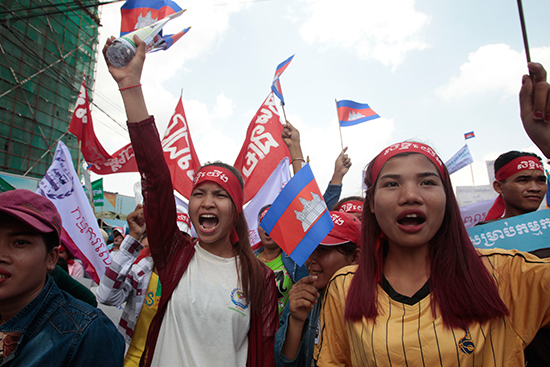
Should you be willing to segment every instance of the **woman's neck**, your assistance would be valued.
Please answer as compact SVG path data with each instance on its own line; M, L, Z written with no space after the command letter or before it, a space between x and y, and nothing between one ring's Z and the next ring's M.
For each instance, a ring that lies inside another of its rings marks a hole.
M263 251L260 254L260 258L265 262L270 262L277 258L281 253L283 251L278 247L274 248L270 248L264 247Z
M210 243L205 243L199 239L199 243L202 248L208 252L216 256L226 258L230 258L236 256L235 252L228 237L225 241L218 241Z
M411 297L424 286L430 275L429 245L414 248L395 246L390 245L387 256L384 260L384 275L394 290L403 295Z

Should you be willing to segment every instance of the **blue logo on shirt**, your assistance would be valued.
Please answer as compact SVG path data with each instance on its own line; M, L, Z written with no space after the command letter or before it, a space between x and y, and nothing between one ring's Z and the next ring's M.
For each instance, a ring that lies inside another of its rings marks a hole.
M461 351L467 355L471 355L475 350L475 346L472 340L471 341L471 336L468 330L465 330L466 334L462 339L460 339L458 344Z
M248 307L248 303L244 296L243 292L240 288L236 288L232 291L231 295L231 299L234 304L238 307L244 310Z

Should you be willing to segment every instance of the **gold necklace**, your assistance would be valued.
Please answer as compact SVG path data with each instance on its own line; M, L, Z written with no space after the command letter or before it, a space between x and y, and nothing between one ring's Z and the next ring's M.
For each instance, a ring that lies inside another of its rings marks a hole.
M270 262L276 259L279 255L279 254L274 258L270 260L266 259L264 256L264 254L265 250L261 252L260 255L261 258L264 263Z

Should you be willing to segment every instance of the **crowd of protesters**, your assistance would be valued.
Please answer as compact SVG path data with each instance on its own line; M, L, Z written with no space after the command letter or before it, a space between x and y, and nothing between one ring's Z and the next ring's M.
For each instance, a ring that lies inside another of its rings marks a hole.
M120 89L126 112L129 132L141 176L144 203L127 216L129 234L122 229L113 231L112 261L97 287L97 300L106 305L125 306L117 328L97 307L95 296L71 277L85 276L83 266L61 243L62 218L48 199L24 189L0 194L0 366L433 366L548 366L550 311L550 263L542 250L533 254L512 250L474 248L462 221L448 171L434 149L420 142L399 142L384 149L366 166L366 194L340 199L343 178L352 165L344 148L334 164L334 173L324 195L334 226L302 266L298 266L259 225L260 246L253 252L243 211L243 178L235 168L219 161L202 166L196 174L187 210L197 238L178 226L172 183L153 116L147 110L140 83L146 45L136 37L137 54L125 68L108 67ZM484 223L537 211L546 193L546 178L541 158L531 153L512 151L502 154L495 163L495 191L499 194ZM543 66L529 62L531 77L524 76L520 96L521 116L526 132L546 157L550 157L550 89ZM305 164L298 130L287 121L281 135L289 150L294 174ZM257 213L260 224L270 208L268 204ZM110 38L103 51L114 41Z

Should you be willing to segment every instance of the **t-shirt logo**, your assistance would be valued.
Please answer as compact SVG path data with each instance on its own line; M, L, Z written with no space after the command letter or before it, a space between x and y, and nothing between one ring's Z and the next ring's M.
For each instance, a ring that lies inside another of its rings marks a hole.
M234 304L239 308L243 310L247 308L248 307L248 303L244 296L243 292L240 288L236 288L232 291L231 295L231 299Z
M470 332L467 330L465 330L466 334L463 338L459 340L458 346L462 352L468 355L470 355L474 352L475 348L475 346L471 338Z

